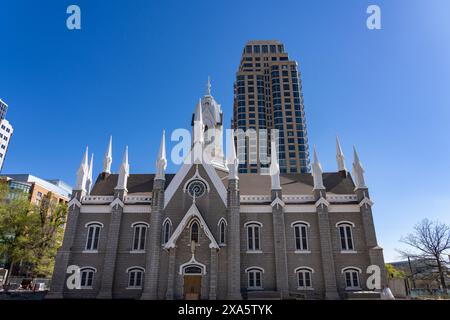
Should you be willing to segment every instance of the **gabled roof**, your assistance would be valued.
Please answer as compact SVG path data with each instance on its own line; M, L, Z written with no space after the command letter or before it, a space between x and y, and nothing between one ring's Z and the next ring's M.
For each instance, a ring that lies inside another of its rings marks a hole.
M153 188L153 183L155 174L130 174L128 178L127 185L128 193L139 193L152 192ZM118 174L106 174L102 173L98 176L90 195L114 195L114 190L117 184L118 178ZM166 183L166 187L169 185L172 179L176 175L172 174L165 174Z
M209 247L219 249L219 246L212 233L208 227L200 212L194 202L193 203L171 236L168 241L164 246L164 249L168 249L176 247L176 242L179 237L186 226L194 217L198 219L201 227L210 240L211 241Z

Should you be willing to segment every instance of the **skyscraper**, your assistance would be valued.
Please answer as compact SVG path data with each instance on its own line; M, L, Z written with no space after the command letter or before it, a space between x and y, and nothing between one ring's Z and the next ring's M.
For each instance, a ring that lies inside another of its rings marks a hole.
M0 99L0 121L4 119L8 108L8 106L5 102Z
M244 48L234 88L234 108L232 124L233 129L242 129L245 133L241 132L237 134L238 140L239 173L267 173L269 167L270 141L269 143L271 129L278 129L278 138L279 164L281 173L304 173L310 171L309 152L301 82L296 60L290 60L281 42L271 40L265 41L249 41ZM254 128L254 135L247 132ZM247 140L245 144L239 142ZM267 137L263 134L268 131Z

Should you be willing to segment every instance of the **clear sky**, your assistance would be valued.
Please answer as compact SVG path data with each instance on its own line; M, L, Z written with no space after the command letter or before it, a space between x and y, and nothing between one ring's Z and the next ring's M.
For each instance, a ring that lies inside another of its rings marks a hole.
M8 117L15 129L3 173L29 173L45 178L61 178L72 185L86 144L95 155L95 173L99 173L109 134L113 135L113 170L117 171L125 145L129 145L131 173L153 172L162 129L189 128L195 104L204 92L207 75L211 76L214 96L222 105L228 128L232 111L233 83L244 44L249 39L277 39L283 42L291 58L297 60L301 71L310 144L316 145L324 171L335 171L335 135L339 133L349 169L352 161L351 147L356 144L366 172L366 181L375 204L373 208L379 243L384 248L387 262L399 258L395 250L404 246L397 241L412 229L415 223L426 217L450 223L450 18L450 0L373 0L311 1L223 0L205 1L93 0L49 1L1 0L0 5L0 97L9 104ZM371 4L380 5L382 14L382 30L369 31L366 27L366 7ZM70 31L66 28L66 9L72 3L81 7L82 30ZM177 168L169 164L169 172Z

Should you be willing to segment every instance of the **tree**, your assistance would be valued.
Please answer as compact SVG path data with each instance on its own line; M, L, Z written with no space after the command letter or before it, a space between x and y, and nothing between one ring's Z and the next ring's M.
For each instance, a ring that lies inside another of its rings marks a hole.
M443 289L447 288L445 281L444 267L446 263L443 256L450 250L450 227L443 223L436 221L431 221L427 219L424 219L414 227L414 231L401 239L400 241L414 248L416 251L412 253L406 252L401 252L406 256L412 257L424 261L435 261L437 267L441 285Z
M30 273L34 276L48 276L52 274L56 252L62 241L67 213L67 205L62 203L58 203L50 192L44 196L39 206L29 203L28 194L18 191L10 190L2 183L0 186L0 257L4 257L10 266L10 271L19 263ZM8 277L12 274L9 272Z
M386 263L385 266L387 272L390 279L397 278L401 278L399 279L405 278L405 272L401 270L397 269L391 264Z

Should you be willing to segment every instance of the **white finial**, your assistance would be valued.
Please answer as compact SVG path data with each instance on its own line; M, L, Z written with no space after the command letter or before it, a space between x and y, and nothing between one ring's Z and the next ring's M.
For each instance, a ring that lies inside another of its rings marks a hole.
M87 179L86 184L86 190L87 194L90 194L91 189L93 181L93 164L94 154L92 154L91 157L89 166Z
M314 189L325 189L325 188L323 184L323 180L322 173L323 173L321 165L318 158L315 146L314 145L312 172L314 183Z
M88 147L86 147L86 150L79 168L77 172L77 176L76 185L74 189L75 190L81 190L82 192L86 192L86 182L88 178L88 173L89 169L88 164Z
M347 171L344 160L345 158L341 148L340 142L338 136L336 136L336 158L338 167L338 171Z
M208 77L206 91L206 95L210 96L211 94L211 83L209 75Z
M160 147L158 155L158 158L156 162L156 168L157 170L155 179L165 179L165 172L167 165L166 155L165 136L165 131L164 129L162 135L161 140Z
M123 158L123 159L119 172L118 182L116 188L114 189L123 190L127 190L127 181L129 174L128 152L128 146L126 146L125 151Z
M112 155L112 136L110 136L108 147L104 157L103 164L103 172L109 174L111 173Z
M353 169L352 171L354 177L356 189L367 188L364 177L364 170L361 163L355 147L353 145L354 155Z
M232 128L230 131L229 154L227 164L229 171L228 179L232 179L236 180L239 179L238 176L238 159L236 155L234 140L234 131Z
M271 189L274 190L279 190L281 189L280 182L280 170L278 162L277 152L277 148L274 137L271 142L271 162L269 170L270 170L271 180Z

